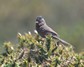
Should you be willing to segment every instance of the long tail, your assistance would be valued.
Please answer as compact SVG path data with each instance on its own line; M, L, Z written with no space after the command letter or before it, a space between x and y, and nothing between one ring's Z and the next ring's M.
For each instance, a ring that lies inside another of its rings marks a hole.
M65 45L71 46L71 44L58 37L57 36L53 36L53 38L57 40L61 43Z

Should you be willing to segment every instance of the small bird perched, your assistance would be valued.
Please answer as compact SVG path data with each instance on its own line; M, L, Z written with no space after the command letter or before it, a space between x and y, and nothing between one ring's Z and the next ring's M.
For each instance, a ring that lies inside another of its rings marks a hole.
M71 45L69 43L61 39L57 33L47 25L43 17L42 16L38 16L36 19L36 29L39 35L44 38L47 37L45 36L50 34L54 39L59 40L57 41L65 45Z

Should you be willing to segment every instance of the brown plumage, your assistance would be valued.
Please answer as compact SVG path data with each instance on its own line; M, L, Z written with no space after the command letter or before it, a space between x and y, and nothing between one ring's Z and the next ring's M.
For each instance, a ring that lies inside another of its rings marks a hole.
M71 45L69 43L61 39L57 33L47 25L43 17L42 16L38 16L36 19L36 29L40 36L44 38L45 38L46 35L51 34L53 38L57 40L63 44L66 45Z

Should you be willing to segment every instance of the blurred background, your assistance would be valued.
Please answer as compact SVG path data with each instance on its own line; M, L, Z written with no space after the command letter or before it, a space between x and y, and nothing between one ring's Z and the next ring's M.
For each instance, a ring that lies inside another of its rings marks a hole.
M17 34L19 31L22 35L23 34L26 32L31 31L33 33L35 32L33 32L35 28L35 22L36 16L42 15L45 19L48 25L54 29L60 36L63 39L74 45L76 53L77 52L84 51L84 0L0 0L0 45L2 46L4 41L11 41L15 43L17 43Z

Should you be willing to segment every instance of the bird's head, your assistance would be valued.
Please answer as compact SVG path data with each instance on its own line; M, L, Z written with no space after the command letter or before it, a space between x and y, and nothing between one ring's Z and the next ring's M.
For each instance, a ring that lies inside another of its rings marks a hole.
M45 24L45 21L43 17L41 16L37 16L36 19L36 23L38 24L42 23Z

